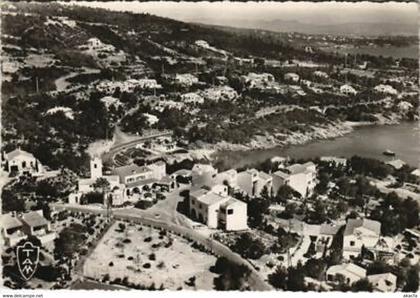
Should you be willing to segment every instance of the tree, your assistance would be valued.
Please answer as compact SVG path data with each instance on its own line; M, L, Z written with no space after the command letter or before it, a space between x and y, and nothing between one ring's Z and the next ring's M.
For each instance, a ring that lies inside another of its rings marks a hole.
M270 194L267 186L265 185L261 191L260 196L262 198L266 200L269 200L271 198L271 194Z
M246 258L253 259L259 259L264 253L266 249L265 245L258 239L254 239L249 233L245 233L240 236L236 241L233 247L234 251L239 253L242 256Z
M13 212L11 211L21 212L25 211L25 201L22 199L18 198L16 194L10 190L6 189L5 188L2 192L1 196L2 202L2 211L5 212Z
M322 277L326 268L327 264L324 260L320 259L314 259L312 258L308 260L307 261L304 266L305 271L308 276L318 280L322 279Z
M107 199L106 201L106 194L107 193L110 191L110 184L108 180L102 177L100 177L94 182L92 186L95 190L99 190L103 197L103 201L107 206L108 208L109 202Z
M211 268L214 272L220 274L214 280L215 289L224 291L229 290L247 290L246 281L250 274L250 270L246 266L242 265L238 265L234 263L223 257L217 259L215 266Z
M271 274L268 276L268 280L270 284L274 287L278 289L286 289L287 275L287 270L285 267L281 266L277 266L276 270Z
M56 200L56 199L58 196L58 192L56 188L47 180L42 180L37 184L36 191L37 196L39 196L47 200L48 201Z
M269 201L262 198L257 198L248 202L248 222L251 227L259 227L263 222L264 216L268 211L269 205L270 207L270 203Z
M54 241L55 246L54 250L54 254L56 259L65 258L71 259L75 253L77 253L82 247L84 240L85 242L86 236L83 234L87 231L87 227L79 224L71 224L70 226L65 228L61 231L59 235Z
M288 185L282 185L278 190L275 197L275 202L285 204L288 202L286 201L293 199L293 198L295 191Z
M327 211L326 206L321 200L317 200L314 205L314 211L312 214L312 220L317 223L319 224L325 222L327 218Z
M320 194L324 194L327 192L328 188L328 184L330 180L330 176L325 172L319 172L318 178L319 182L318 183L315 187L315 191Z
M414 266L408 270L407 275L406 281L405 285L403 289L403 292L414 292L414 293L418 292L419 288L419 268Z
M306 291L307 289L306 287L304 277L305 279L305 273L302 264L301 265L300 261L296 267L291 267L288 269L287 290L290 291Z
M364 278L354 282L351 286L351 291L354 292L362 292L360 291L367 292L371 292L373 291L373 287L371 283L365 278Z

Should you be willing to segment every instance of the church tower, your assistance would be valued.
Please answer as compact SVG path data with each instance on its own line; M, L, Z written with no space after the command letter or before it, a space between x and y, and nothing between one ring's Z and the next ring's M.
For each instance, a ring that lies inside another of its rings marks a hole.
M91 177L92 179L96 179L102 177L102 167L103 167L101 158L96 157L90 160L90 169Z

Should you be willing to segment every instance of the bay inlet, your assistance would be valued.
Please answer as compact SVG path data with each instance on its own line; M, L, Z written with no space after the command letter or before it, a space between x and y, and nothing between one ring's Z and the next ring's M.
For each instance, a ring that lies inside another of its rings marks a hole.
M350 157L354 155L379 159L385 161L391 160L395 158L401 159L410 165L416 167L420 167L420 122L406 122L396 125L386 125L364 126L356 128L354 131L344 136L329 140L323 140L311 142L303 145L299 145L257 150L243 151L219 151L214 156L214 162L220 169L239 168L259 163L271 157L278 156L289 157L299 159L301 158L306 159L325 156ZM390 150L396 153L396 157L389 157L382 154L386 150Z

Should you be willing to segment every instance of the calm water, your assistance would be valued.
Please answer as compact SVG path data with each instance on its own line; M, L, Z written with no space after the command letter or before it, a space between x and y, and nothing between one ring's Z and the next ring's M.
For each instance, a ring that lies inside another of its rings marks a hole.
M393 46L387 47L376 47L368 46L345 48L336 49L334 48L323 47L322 49L328 51L335 52L335 51L343 53L354 54L367 54L377 56L389 57L398 58L408 58L417 59L418 57L419 45L411 45L406 47L397 47Z
M403 124L392 126L373 126L357 128L354 132L332 140L326 140L318 141L302 145L260 150L233 152L221 152L217 154L215 161L219 161L223 163L223 168L236 168L254 164L265 160L274 156L289 156L293 158L311 158L321 156L328 156L349 157L356 155L380 159L385 161L393 159L382 154L386 149L396 152L396 157L405 161L413 166L420 167L420 134L419 123L403 123Z

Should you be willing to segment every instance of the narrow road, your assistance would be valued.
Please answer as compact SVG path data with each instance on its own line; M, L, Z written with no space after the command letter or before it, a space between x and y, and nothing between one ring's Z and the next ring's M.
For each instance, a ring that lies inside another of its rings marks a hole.
M147 135L140 136L131 140L127 141L128 142L119 143L116 141L112 148L107 152L102 155L102 160L109 163L114 164L114 156L121 151L134 147L139 144L144 142L144 141L160 137L171 136L173 135L172 131L161 131L163 132L158 132Z
M65 91L72 83L68 82L68 79L75 77L80 74L89 74L98 73L101 71L97 69L83 68L82 71L75 71L65 75L55 80L56 91L61 92L61 91Z

